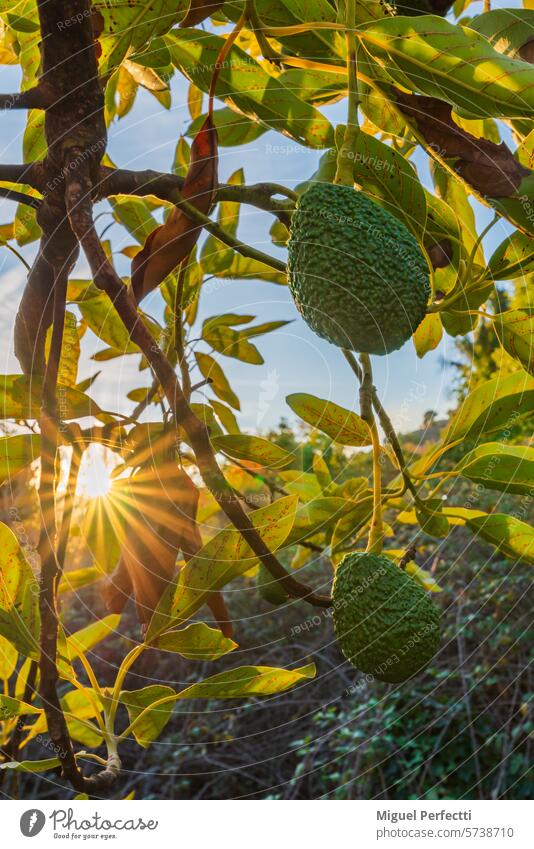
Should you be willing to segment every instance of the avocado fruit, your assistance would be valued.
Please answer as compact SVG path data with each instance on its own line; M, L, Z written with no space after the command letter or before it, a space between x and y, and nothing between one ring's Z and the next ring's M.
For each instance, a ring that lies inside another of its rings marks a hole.
M411 337L425 316L430 289L428 264L415 238L403 223L363 192L344 185L318 182L312 184L303 194L292 217L290 238L288 244L288 277L290 290L298 310L311 329L319 336L340 347L371 354L386 354L399 348Z
M438 649L440 629L439 611L423 588L387 556L361 552L347 554L337 568L332 592L334 629L341 651L353 666L382 682L399 683L408 680L426 667Z

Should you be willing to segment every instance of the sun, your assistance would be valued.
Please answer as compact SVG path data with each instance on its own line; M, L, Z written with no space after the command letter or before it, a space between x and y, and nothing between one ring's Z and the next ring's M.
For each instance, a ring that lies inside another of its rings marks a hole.
M112 480L111 475L115 464L111 460L113 455L101 445L92 444L85 453L79 472L77 488L77 494L88 499L102 498L108 496L112 486Z

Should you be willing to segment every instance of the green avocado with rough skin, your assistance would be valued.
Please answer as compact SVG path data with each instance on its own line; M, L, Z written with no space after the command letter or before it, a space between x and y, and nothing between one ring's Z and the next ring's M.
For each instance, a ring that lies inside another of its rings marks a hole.
M334 627L338 643L345 657L359 670L383 682L398 683L408 680L426 667L438 649L440 629L440 613L421 586L386 556L359 552L346 555L337 568L332 593Z
M283 605L288 601L289 597L287 593L280 584L271 574L264 564L260 563L256 580L256 584L260 595L264 600L275 606Z
M337 346L371 354L386 354L399 348L411 337L425 316L430 290L428 265L415 238L403 223L365 194L348 186L328 183L314 183L303 194L292 217L290 238L288 244L288 272L289 286L298 310L313 331Z

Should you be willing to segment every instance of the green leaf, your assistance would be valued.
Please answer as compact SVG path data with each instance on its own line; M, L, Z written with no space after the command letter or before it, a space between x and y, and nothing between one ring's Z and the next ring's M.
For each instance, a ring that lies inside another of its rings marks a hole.
M483 434L498 430L502 427L509 427L522 415L532 410L534 402L534 380L521 370L503 377L499 377L486 381L474 389L463 402L450 421L444 440L445 443L467 438L474 439Z
M504 117L531 117L534 110L534 68L529 63L510 58L496 51L486 39L471 29L450 23L442 18L424 15L420 17L396 17L362 25L359 34L365 49L371 57L381 64L393 82L407 89L444 100L453 105L462 116L469 118Z
M13 718L17 716L23 716L27 714L42 714L42 709L15 698L5 695L0 695L0 721L5 721Z
M230 581L252 568L258 559L238 530L224 529L216 534L186 565L180 572L175 586L170 586L163 596L150 622L146 637L148 643L164 631L188 619L206 602L210 592L220 589ZM248 514L252 523L267 546L274 551L284 543L293 526L298 500L297 496L287 496Z
M441 340L443 333L443 328L439 314L435 313L428 313L425 317L413 335L413 339L417 355L420 358L424 357L426 353L437 348Z
M240 410L240 403L239 399L232 389L220 365L211 356L197 351L195 354L195 359L204 378L210 380L210 386L213 391L221 400L225 401L237 410Z
M19 435L0 438L0 485L37 459L40 455L40 436L37 434L21 434Z
M6 17L10 27L14 30L18 32L26 33L39 32L40 28L38 23L36 21L14 14L7 13Z
M298 495L301 501L308 502L321 496L322 490L318 480L315 474L304 472L299 469L290 469L279 473L279 477L283 481L284 487L289 493Z
M333 130L331 124L312 106L301 100L277 79L270 76L256 61L237 46L233 45L220 69L215 94L231 108L276 130L283 133L298 142L316 148L323 148L333 145ZM209 91L213 69L226 39L193 29L183 29L170 34L166 39L174 64L188 79L204 92Z
M29 377L20 375L5 375L0 378L0 410L4 419L38 419L40 415L42 388L42 378L38 376ZM103 412L95 401L85 394L71 387L64 387L60 385L58 391L60 417L64 420L76 419L88 416L93 416L109 422L109 416Z
M7 681L16 669L18 658L18 653L16 649L9 640L2 636L0 636L0 680Z
M283 692L298 684L315 677L316 669L314 664L310 663L305 666L292 670L273 667L259 666L245 666L223 672L212 676L199 683L191 685L177 694L177 699L196 698L210 699L239 698L250 696L265 696Z
M204 243L200 257L200 261L204 269L208 270L210 274L217 274L231 265L234 251L221 242L214 236L210 234ZM232 236L236 237L239 218L240 203L223 201L218 203L218 211L217 222ZM228 185L244 185L244 174L243 169L239 169L228 179Z
M419 583L426 591L435 592L440 592L443 590L430 572L421 568L414 562L410 562L405 566L405 571Z
M145 48L155 37L163 35L184 17L189 5L189 0L153 0L149 3L144 0L130 0L125 4L103 0L95 0L92 7L101 14L104 22L104 32L99 38L102 54L99 60L99 73L103 78L112 70L120 65L129 52Z
M529 309L513 309L508 311L494 315L492 319L495 332L502 346L508 354L518 361L529 374L534 375L534 311Z
M244 329L242 332L248 339L267 334L287 325L293 321L291 320L276 320L274 321L267 322Z
M531 236L516 230L499 245L490 259L488 267L488 277L498 280L507 280L526 275L534 270L534 243Z
M319 106L337 102L347 96L347 82L345 77L337 73L331 73L322 70L290 68L282 73L279 77L279 81L285 86L299 93L300 98L308 103Z
M469 23L470 28L486 38L499 53L515 55L522 46L534 39L534 9L526 9L515 8L513 9L495 9L473 18Z
M264 467L273 469L285 467L294 460L294 456L276 444L259 437L242 434L229 434L212 438L212 444L215 449L235 459L251 461Z
M5 770L11 770L30 773L41 773L61 766L60 758L54 757L49 759L39 760L9 761L0 764L0 769Z
M428 499L424 502L421 502L421 506L417 506L415 509L416 518L422 530L429 535L438 538L443 538L448 535L450 528L448 520L443 511L443 502L439 499Z
M122 354L139 353L139 348L131 341L130 336L123 323L107 296L103 294L97 297L81 301L78 304L82 316L93 333L110 347Z
M503 555L513 560L523 560L534 564L534 528L522 521L506 514L493 513L487 516L469 519L465 523L473 533L495 546Z
M316 21L332 22L336 20L336 10L328 0L256 0L255 6L258 16L267 27L279 27ZM307 32L289 36L282 35L277 38L280 43L289 48L289 53L294 55L300 54L307 58L312 57L316 58L325 57L331 58L332 54L345 57L344 34L329 30L311 30L308 26ZM236 22L242 12L242 5L234 0L225 4L223 12L231 20ZM357 13L362 5L357 2ZM365 3L367 10L370 3ZM357 16L357 23L362 19Z
M328 531L337 523L343 520L345 526L352 524L354 526L372 513L372 498L366 498L355 504L348 499L332 496L315 498L306 504L299 506L294 526L286 542L286 546L297 544L317 533Z
M508 445L496 442L492 442L478 446L466 455L456 467L456 471L473 482L480 484L486 488L513 493L526 494L530 492L534 478L534 448L527 446Z
M36 655L39 635L38 584L31 568L14 533L7 525L0 523L0 633L12 643L25 656Z
M161 635L155 644L156 648L167 651L177 653L190 660L216 660L237 648L237 644L232 640L223 636L220 630L210 627L204 623L193 623L182 630L170 631Z
M274 269L258 260L245 257L234 252L231 264L218 272L217 277L224 279L245 279L260 280L281 285L287 285L287 275L279 271ZM208 269L204 270L208 273Z
M62 593L70 591L76 591L81 588L102 579L102 573L100 569L96 567L85 567L78 569L69 571L62 575L58 587L58 593Z
M229 434L239 434L240 430L234 413L227 407L223 404L212 399L210 399L210 405L224 428Z
M32 242L40 238L41 232L40 226L37 224L36 215L36 210L25 204L18 204L15 216L14 227L14 235L18 245L23 246Z
M110 574L116 566L119 559L121 550L126 538L127 512L127 506L124 502L119 509L112 508L106 498L94 498L88 505L82 521L81 531L94 566L100 570L100 577Z
M116 614L111 614L93 622L67 637L64 649L65 656L72 661L89 651L109 636L115 634L117 628L120 620L120 615Z
M372 444L368 427L362 419L357 414L329 401L304 393L296 393L286 397L286 402L297 415L309 424L325 433L340 444L350 446L364 446Z
M158 226L158 222L153 216L150 210L155 205L146 199L127 196L118 195L109 198L109 202L113 210L113 216L117 222L123 225L134 238L143 246L147 238L154 229ZM156 205L160 206L163 205L161 201Z
M260 365L264 362L263 358L256 347L249 341L243 333L223 324L218 325L212 324L207 324L205 321L202 331L202 337L212 348L225 356L231 357L250 364Z
M227 107L214 111L213 118L214 124L217 131L219 147L232 147L242 145L254 141L268 131L268 127L261 124ZM193 121L186 130L186 135L194 138L205 121L208 114L203 114Z
M355 181L360 184L370 196L402 222L419 238L424 231L426 224L426 199L424 190L411 164L393 148L381 142L373 136L361 131L357 137L354 153L354 173Z
M30 162L44 158L47 152L47 145L44 132L44 111L35 109L29 111L23 139L23 153L25 162Z
M318 454L314 454L312 464L313 462L313 470L323 490L327 489L332 484L332 480L328 466L323 457Z
M66 311L58 376L58 382L65 386L75 387L77 380L78 363L80 354L80 338L78 333L77 320L73 312ZM49 328L46 339L46 356L48 357L52 335L52 328Z
M133 691L121 691L119 698L120 702L126 706L130 722L134 722L139 717L143 710L159 700L176 694L171 687L157 684ZM173 705L170 701L148 711L134 727L133 733L138 744L146 748L157 738L171 717Z

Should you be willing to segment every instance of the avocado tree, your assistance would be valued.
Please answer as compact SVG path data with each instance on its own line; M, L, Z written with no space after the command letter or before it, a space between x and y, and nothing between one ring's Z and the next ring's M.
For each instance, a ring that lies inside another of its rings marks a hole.
M21 165L0 164L1 196L18 203L14 220L2 226L2 242L12 250L38 243L14 326L14 347L22 373L1 377L1 398L8 436L2 439L2 475L6 481L39 457L39 544L33 561L19 529L1 525L0 606L3 772L59 769L79 794L120 793L121 743L129 737L146 747L161 734L177 699L241 699L282 692L315 675L314 663L295 669L248 665L213 674L178 691L164 683L126 690L128 673L144 651L158 649L213 662L237 647L222 590L237 577L258 574L258 589L273 605L296 599L332 612L341 648L355 667L381 680L400 682L421 671L439 646L439 613L426 591L432 578L413 563L419 530L442 539L459 523L513 559L534 559L534 532L526 521L532 498L533 448L507 444L508 429L533 408L532 315L527 298L502 312L490 312L495 282L529 277L534 267L532 146L534 9L498 9L469 17L469 0L390 3L350 0L233 0L229 2L116 0L0 0L2 62L22 66L21 91L0 96L3 110L28 110ZM283 325L232 312L196 320L203 287L212 278L289 284L297 308L314 331L340 349L340 368L349 367L360 387L360 413L295 389L286 400L293 413L340 447L371 448L372 476L338 480L318 453L304 462L272 440L241 432L235 413L241 404L225 372L232 359L253 365L264 362L254 339ZM443 333L464 337L483 317L514 368L476 385L458 407L438 441L423 456L407 457L373 382L371 355L391 355L411 338L420 358L438 346ZM132 109L139 86L170 107L170 81L176 73L189 81L190 144L181 137L168 173L122 169L106 153L108 129ZM217 179L218 148L246 145L270 128L322 154L318 170L296 189L269 182L249 185L240 170L225 184ZM103 556L86 568L68 562L79 465L96 442L120 461L99 531ZM130 416L103 409L92 397L94 376L80 383L77 377L80 337L88 327L107 345L94 360L136 358L140 371L150 369L152 385L128 393L137 406ZM113 630L130 596L134 597L143 635L119 658L114 684L103 686L87 654ZM494 490L522 495L522 508L514 516L443 502L441 488L459 476ZM288 264L244 242L236 233L243 204L271 214L273 243L288 246ZM121 250L132 262L126 280L115 269L112 245L97 233L93 206L104 199L136 243ZM70 593L93 582L103 591L109 614L72 633L64 625ZM486 262L470 199L508 223L510 234ZM319 551L338 569L333 592L310 587L306 564ZM24 759L24 746L38 735L49 740L50 757L42 761ZM164 303L163 322L142 309L143 299L158 288ZM344 99L347 121L334 129L321 108ZM467 441L473 446L456 467L442 463L450 449ZM407 551L395 544L396 527L411 524L414 542ZM429 165L434 189L422 183L413 159ZM90 280L72 276L80 253L89 264ZM218 627L210 627L196 616L208 605ZM252 498L246 482L262 489L264 504ZM209 515L220 529L214 534L202 524ZM66 495L58 498L59 476L66 477Z

